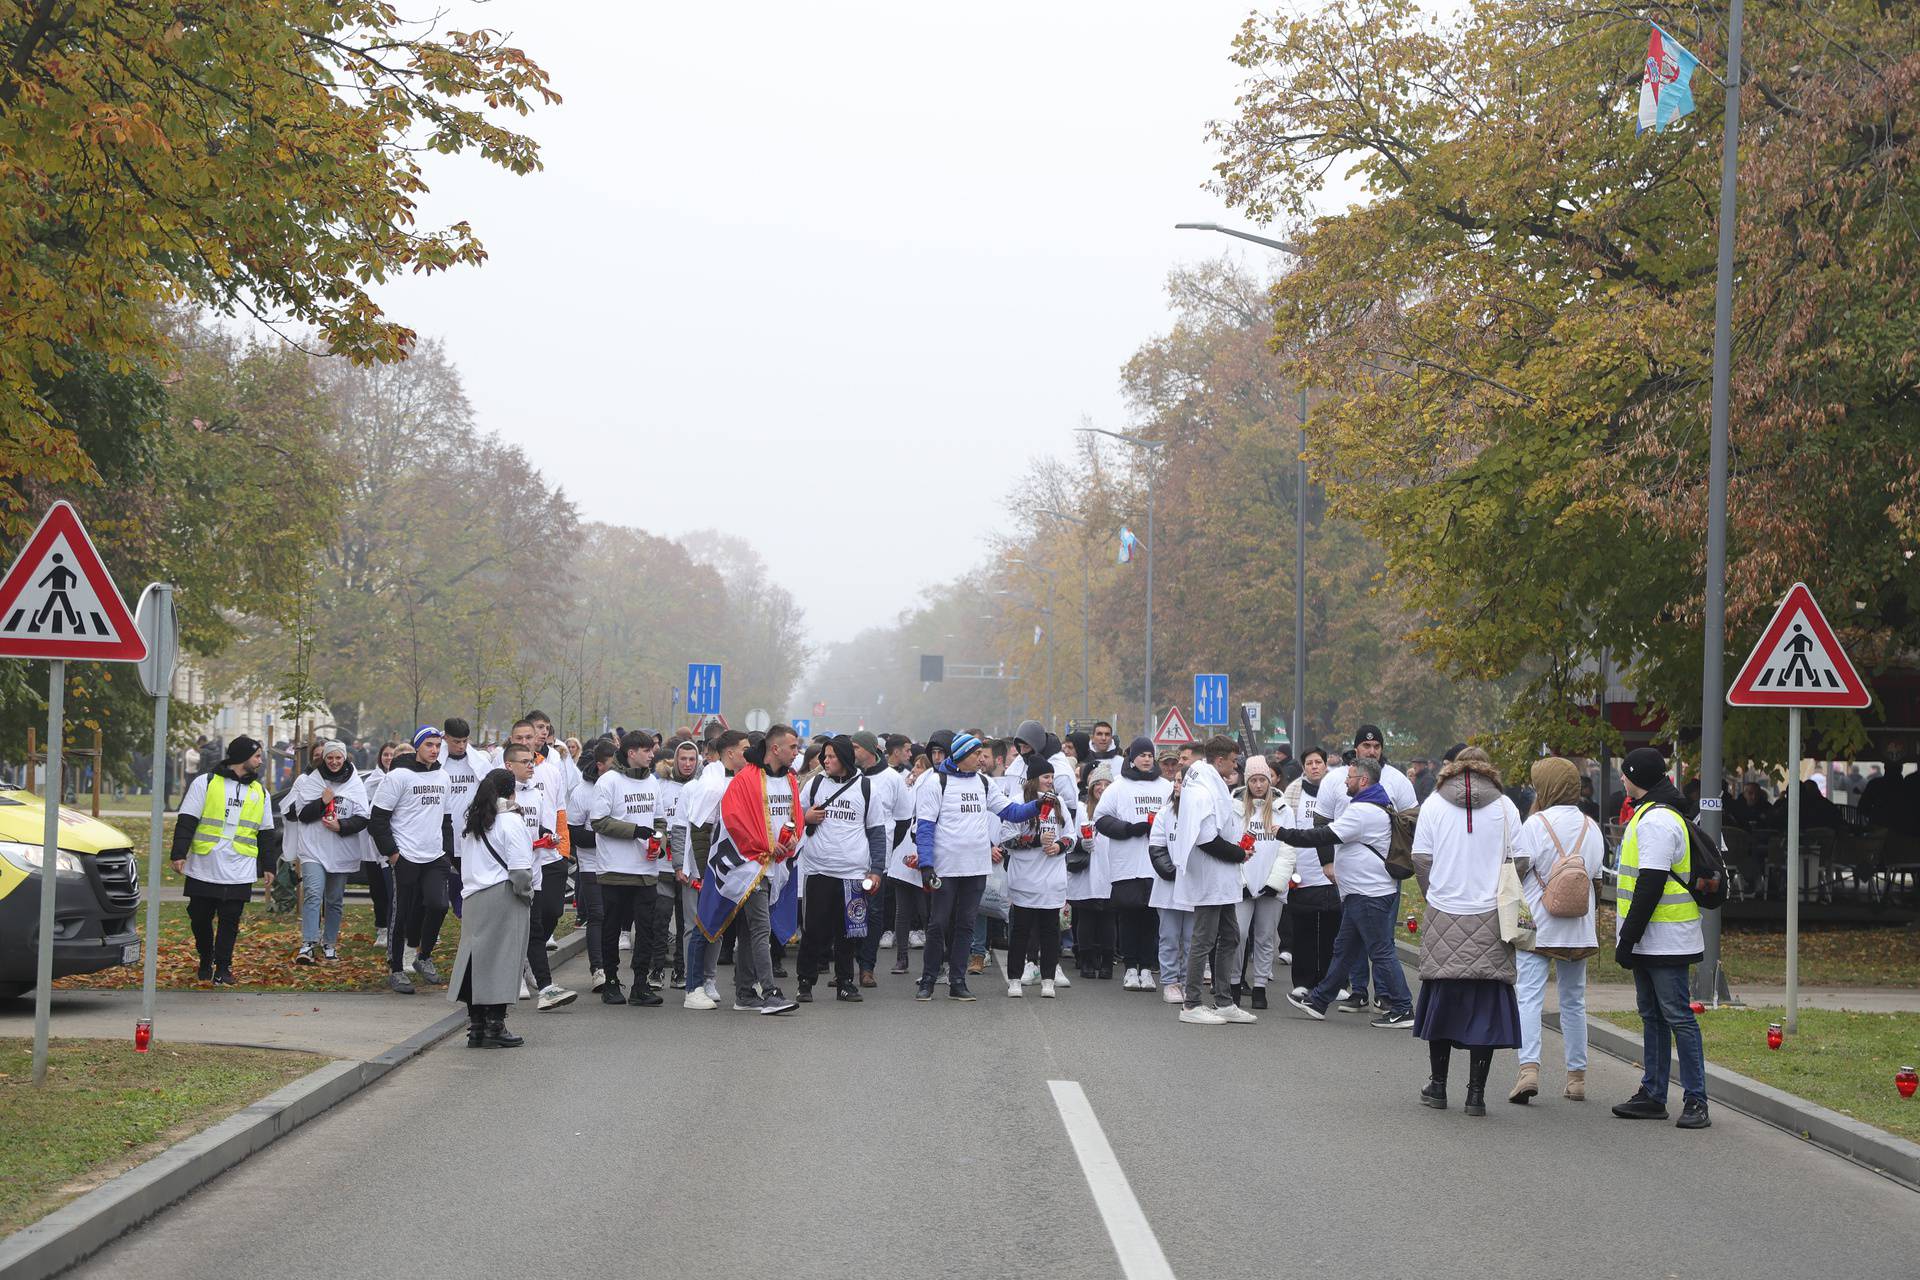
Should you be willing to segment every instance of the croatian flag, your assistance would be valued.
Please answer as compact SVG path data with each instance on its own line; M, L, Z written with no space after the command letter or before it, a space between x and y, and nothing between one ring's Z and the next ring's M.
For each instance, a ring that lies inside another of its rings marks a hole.
M1689 79L1698 63L1696 58L1656 24L1652 28L1646 59L1636 130L1637 134L1647 130L1662 131L1670 123L1691 113L1695 107Z
M1124 527L1120 530L1120 544L1116 563L1128 563L1133 560L1138 539L1130 530Z

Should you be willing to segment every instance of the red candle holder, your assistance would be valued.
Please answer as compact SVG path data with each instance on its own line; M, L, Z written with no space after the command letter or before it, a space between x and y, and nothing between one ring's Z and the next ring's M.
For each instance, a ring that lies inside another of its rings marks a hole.
M143 1054L149 1052L151 1041L152 1028L151 1019L141 1018L137 1020L134 1038L134 1045L136 1052Z
M1783 1028L1781 1023L1769 1023L1766 1035L1766 1043L1771 1050L1778 1050L1783 1044Z
M1706 1006L1702 1001L1695 1000L1690 1003L1690 1009L1695 1015L1702 1014L1706 1011Z
M1417 934L1419 927L1418 917L1410 913L1406 920L1406 929L1411 934Z
M1912 1066L1903 1066L1895 1076L1896 1087L1902 1097L1909 1100L1915 1096L1916 1088L1920 1088L1920 1073Z

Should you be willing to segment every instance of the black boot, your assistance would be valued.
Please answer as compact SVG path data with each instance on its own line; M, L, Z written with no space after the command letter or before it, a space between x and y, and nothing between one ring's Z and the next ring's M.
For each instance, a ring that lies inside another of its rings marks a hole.
M627 1002L630 1007L644 1008L661 1006L664 1002L662 997L648 984L636 981L628 993Z
M1486 1116L1485 1089L1492 1061L1493 1051L1491 1047L1484 1048L1477 1047L1470 1049L1470 1072L1464 1107L1465 1113L1470 1116Z
M609 976L601 990L601 998L604 1005L626 1005L628 1001L621 984L617 979Z
M469 1022L467 1044L468 1048L479 1048L484 1047L486 1031L485 1025L486 1019L485 1007L469 1003Z
M1251 1007L1256 1010L1264 1010L1269 1007L1265 988L1260 986L1252 987L1251 998Z
M1421 1091L1420 1098L1423 1105L1436 1109L1447 1109L1446 1084L1448 1076L1451 1042L1442 1040L1429 1043L1430 1061L1430 1081Z
M203 956L199 961L198 970L198 980L202 982L211 982L214 975L214 967L212 961Z
M485 1026L484 1047L495 1048L507 1048L520 1047L525 1040L505 1028L506 1005L489 1006Z
M1111 956L1103 956L1097 966L1095 976L1099 980L1111 980L1113 973L1113 962Z

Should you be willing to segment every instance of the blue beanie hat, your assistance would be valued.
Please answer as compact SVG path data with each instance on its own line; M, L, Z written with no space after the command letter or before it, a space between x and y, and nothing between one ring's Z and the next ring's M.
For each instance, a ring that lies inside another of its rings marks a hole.
M420 727L412 737L411 744L415 749L419 749L423 742L431 738L444 738L444 734L441 729L431 725L426 725Z
M982 745L980 739L969 733L962 731L955 735L948 749L948 759L957 763Z

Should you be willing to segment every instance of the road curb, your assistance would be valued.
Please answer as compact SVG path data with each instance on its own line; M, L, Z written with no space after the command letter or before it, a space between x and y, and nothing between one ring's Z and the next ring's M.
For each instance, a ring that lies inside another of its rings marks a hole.
M458 1009L366 1062L333 1061L91 1191L36 1222L0 1240L0 1280L42 1280L75 1265L136 1226L299 1127L366 1088L467 1025L467 1013ZM552 955L554 965L570 961L585 949L585 930L575 930Z
M1710 1103L1725 1105L1920 1191L1920 1145L1708 1061L1706 1067ZM1589 1044L1629 1064L1640 1065L1642 1050L1640 1038L1599 1017L1588 1017ZM1396 943L1402 962L1417 971L1419 950L1402 941ZM1543 1024L1559 1032L1558 1013L1544 1015Z

